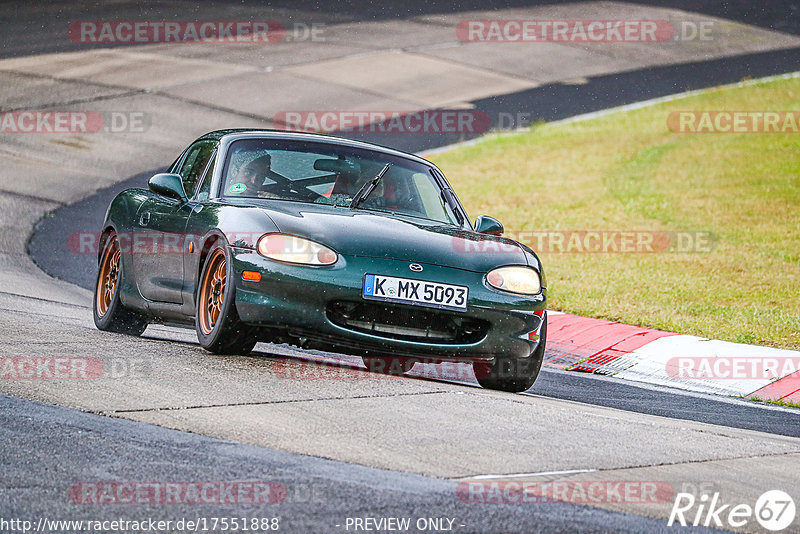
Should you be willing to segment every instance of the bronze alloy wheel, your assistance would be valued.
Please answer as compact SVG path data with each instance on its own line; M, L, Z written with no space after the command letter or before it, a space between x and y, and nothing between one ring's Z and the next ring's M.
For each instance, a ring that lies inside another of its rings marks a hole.
M200 345L210 352L217 354L248 354L257 342L257 333L252 326L245 324L240 320L236 307L236 288L233 280L234 268L230 260L224 240L214 244L203 264L203 269L197 285L197 296L195 300L195 327Z
M217 249L209 261L209 266L205 273L200 294L200 313L199 317L201 330L207 335L211 333L220 318L225 295L225 290L227 275L227 264L225 254L223 250Z
M95 287L93 314L94 322L98 329L124 334L137 336L142 334L147 326L148 322L146 317L125 307L122 302L122 297L125 273L123 268L124 264L121 247L117 235L111 231L103 241L104 247L99 262Z
M96 293L96 308L99 317L104 317L108 311L115 293L119 279L120 250L118 240L114 236L102 259L97 283L98 285Z

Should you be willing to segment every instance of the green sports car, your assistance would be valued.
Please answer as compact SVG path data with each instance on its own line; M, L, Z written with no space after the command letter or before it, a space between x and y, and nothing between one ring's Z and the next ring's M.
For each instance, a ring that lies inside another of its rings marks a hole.
M541 262L529 247L501 236L504 227L492 217L480 216L473 225L441 171L423 158L380 146L322 135L262 130L225 130L208 133L192 143L165 172L151 177L148 189L127 189L114 198L107 211L100 240L99 265L94 302L94 319L98 329L140 335L149 322L194 325L201 346L212 353L248 353L258 341L283 343L361 356L368 368L377 372L404 373L417 362L470 361L481 386L509 391L530 389L540 371L546 342L546 290Z

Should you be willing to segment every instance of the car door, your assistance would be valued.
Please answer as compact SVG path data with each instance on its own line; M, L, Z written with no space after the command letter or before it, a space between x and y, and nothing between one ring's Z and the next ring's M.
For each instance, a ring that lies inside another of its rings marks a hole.
M217 225L216 213L209 205L209 199L215 164L217 159L217 152L215 151L205 169L198 180L198 184L194 196L190 201L192 209L185 229L187 242L183 257L184 268L183 305L183 314L188 315L194 314L196 285L199 273L201 252L200 247L200 238Z
M137 230L134 234L131 249L137 277L138 288L143 297L152 301L178 304L182 303L183 274L183 257L186 252L187 243L185 237L186 222L195 205L191 202L183 202L152 193L141 206L136 217ZM203 140L197 142L188 149L177 171L181 176L184 188L188 197L192 197L200 173L204 171L216 146L216 140Z

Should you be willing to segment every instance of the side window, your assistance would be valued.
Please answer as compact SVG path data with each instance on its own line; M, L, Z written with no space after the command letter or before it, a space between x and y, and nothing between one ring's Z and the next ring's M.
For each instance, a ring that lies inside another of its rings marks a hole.
M179 166L184 157L184 155L188 152L188 148L182 152L181 153L178 157L170 166L166 172L173 173L178 173L179 169Z
M216 159L216 151L206 167L203 175L201 179L202 180L197 193L195 200L200 201L208 200L210 192L212 175Z
M213 152L216 145L216 141L212 140L201 141L190 147L178 173L182 178L184 189L189 196L191 196L196 186L198 177L205 168Z

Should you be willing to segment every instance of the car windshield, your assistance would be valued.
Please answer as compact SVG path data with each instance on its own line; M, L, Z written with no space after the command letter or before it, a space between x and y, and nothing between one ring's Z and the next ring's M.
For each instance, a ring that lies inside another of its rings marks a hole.
M224 165L221 196L229 198L241 197L273 199L315 203L349 207L355 195L367 181L372 180L389 164L389 168L368 196L358 204L359 209L382 211L423 218L456 225L458 218L442 194L442 190L428 166L412 160L375 151L312 141L293 141L270 139L245 139L232 142Z

